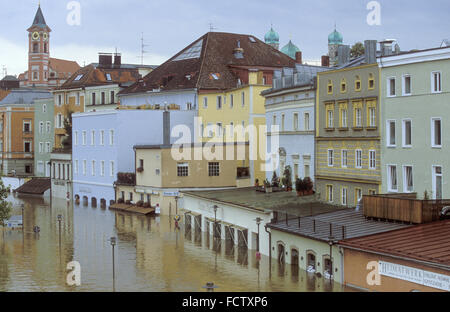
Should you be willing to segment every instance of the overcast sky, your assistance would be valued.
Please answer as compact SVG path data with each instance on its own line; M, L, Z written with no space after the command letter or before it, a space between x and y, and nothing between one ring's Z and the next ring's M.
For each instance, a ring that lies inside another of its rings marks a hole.
M116 47L123 55L123 62L132 63L140 63L140 36L144 32L147 53L145 59L146 64L160 64L208 31L211 22L216 31L251 34L263 40L271 24L280 36L280 48L291 39L303 52L304 59L315 60L327 53L327 36L333 31L335 21L338 29L343 35L345 44L350 44L367 39L380 39L390 38L397 39L402 50L419 49L439 46L443 38L450 38L450 0L380 0L381 10L381 26L370 26L366 23L369 12L366 7L370 0L170 0L79 0L81 7L81 26L71 26L66 22L69 12L67 8L68 0L41 0L41 7L48 25L52 28L50 51L52 57L74 60L81 66L97 61L97 52L114 52ZM0 0L0 66L7 65L8 74L19 74L27 69L27 48L28 42L26 29L31 25L38 6L38 0Z

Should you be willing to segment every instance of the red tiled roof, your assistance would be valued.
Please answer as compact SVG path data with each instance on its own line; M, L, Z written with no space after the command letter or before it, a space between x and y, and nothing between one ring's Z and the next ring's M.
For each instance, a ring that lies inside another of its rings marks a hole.
M138 82L121 92L123 94L145 92L154 89L170 90L198 88L199 89L215 89L224 90L236 87L238 78L230 67L239 67L246 66L252 68L261 68L265 69L269 68L294 67L295 61L288 56L268 45L255 37L250 35L227 33L209 32L191 44L160 66L146 76L142 82ZM200 57L179 60L177 58L191 48L196 46L201 40L202 44ZM234 51L238 46L238 40L243 52L243 58L235 58ZM211 74L215 74L220 79L213 79Z
M339 244L352 248L356 248L367 251L378 252L390 255L440 264L446 266L450 266L450 220L445 220L426 224L414 226L403 229L352 239L340 241Z
M138 66L130 67L127 66L116 68L113 66L109 67L105 67L95 66L93 63L80 69L72 74L62 86L56 89L69 89L100 85L104 85L116 83L123 83L136 82L140 77ZM80 75L83 75L82 78L77 81L74 80ZM111 80L107 80L106 74L108 74L111 76Z
M10 92L9 90L0 90L0 101L4 99Z
M77 62L73 61L64 60L62 59L50 58L49 61L49 67L54 71L58 73L58 78L66 78L80 69L80 67Z

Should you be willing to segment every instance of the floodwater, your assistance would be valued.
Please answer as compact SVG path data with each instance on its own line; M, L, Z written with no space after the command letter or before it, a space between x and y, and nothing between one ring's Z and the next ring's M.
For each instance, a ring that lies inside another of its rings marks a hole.
M269 270L269 258L263 256L260 261L256 260L254 251L238 249L225 241L215 240L207 234L184 228L176 229L173 220L167 216L149 217L116 212L104 208L78 205L61 200L26 197L18 197L11 195L8 200L13 203L14 210L13 215L21 215L23 203L24 231L5 229L0 234L0 291L41 291L50 292L73 291L114 291L120 291L205 292L204 285L208 282L212 282L218 287L215 291L239 292L330 291L352 291L336 283L332 284L324 278L311 277L304 271L293 268L289 265L281 266L275 260L271 261L271 270ZM81 286L70 286L66 284L67 275L74 269L67 269L67 264L72 261L79 261L81 268ZM117 242L114 248L115 277L113 286L113 253L110 237L117 237ZM39 226L41 231L37 234L33 232L34 226ZM58 223L58 215L62 215L62 221Z

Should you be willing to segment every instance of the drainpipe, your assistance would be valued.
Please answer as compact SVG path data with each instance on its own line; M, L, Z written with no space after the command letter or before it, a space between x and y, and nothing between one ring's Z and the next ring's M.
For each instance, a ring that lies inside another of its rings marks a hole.
M271 240L272 242L271 233L272 232L268 231L268 228L266 224L265 226L265 231L268 233L269 237L269 277L271 280L271 268L272 254L271 249L272 251Z

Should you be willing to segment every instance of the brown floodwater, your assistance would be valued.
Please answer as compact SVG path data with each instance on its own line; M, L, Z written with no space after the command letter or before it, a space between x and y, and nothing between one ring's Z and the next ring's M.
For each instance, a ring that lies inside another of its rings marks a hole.
M114 212L104 208L78 205L61 200L26 197L11 196L7 199L13 203L14 210L13 215L21 215L23 203L24 230L0 229L0 291L41 291L50 292L73 291L113 291L112 247L109 238L117 237L114 254L115 270L115 291L184 292L205 292L203 286L208 282L212 282L218 287L215 291L240 292L263 292L336 291L353 291L336 283L332 284L327 280L308 275L305 271L293 268L289 265L282 266L264 256L257 262L254 251L238 249L225 241L215 240L207 234L184 228L176 229L173 220L167 216L151 217ZM79 261L81 268L81 286L67 286L66 281L67 274L71 271L65 268L70 261ZM34 226L39 226L41 231L37 234L33 232ZM58 214L62 216L60 228L57 218Z

